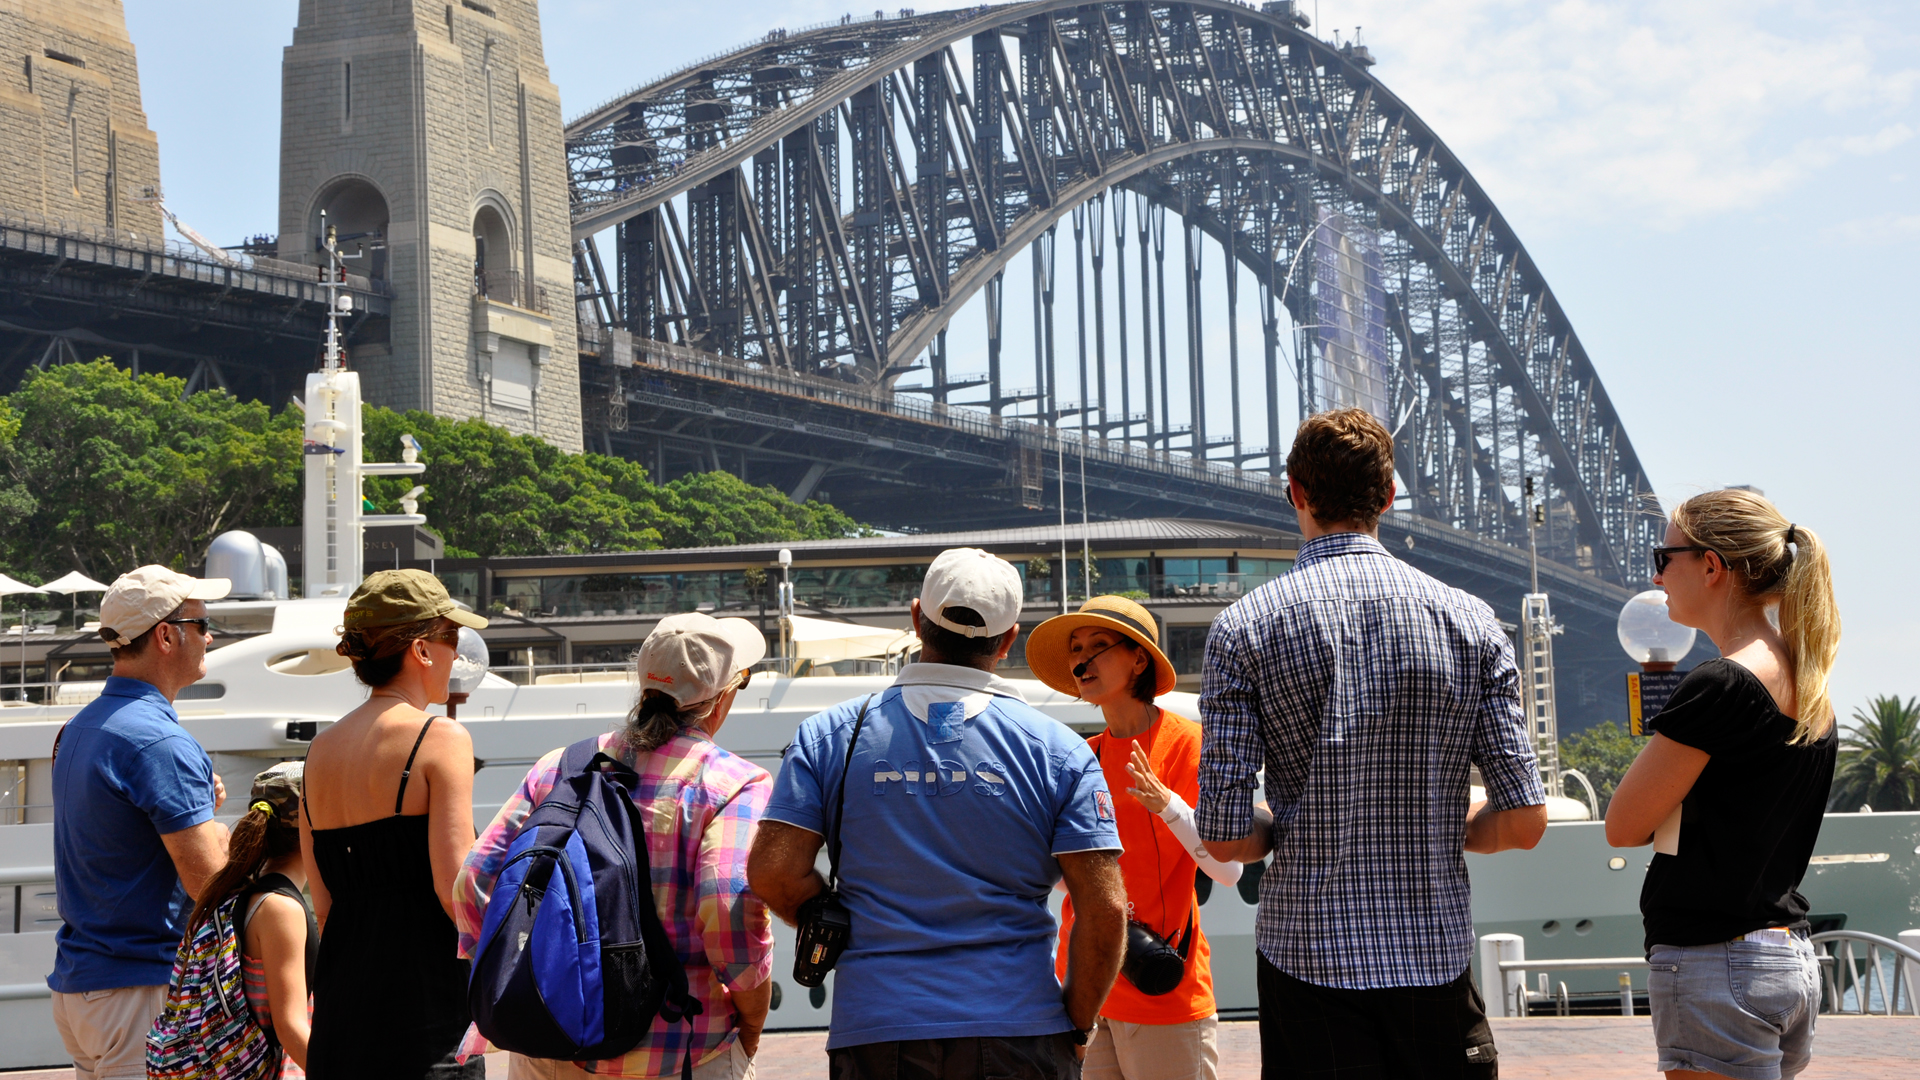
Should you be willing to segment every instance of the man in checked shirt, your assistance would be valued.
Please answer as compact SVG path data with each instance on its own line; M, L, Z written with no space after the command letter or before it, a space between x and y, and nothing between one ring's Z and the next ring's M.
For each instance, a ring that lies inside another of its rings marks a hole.
M1496 1049L1469 971L1473 934L1464 853L1533 848L1546 830L1545 795L1523 714L1512 647L1487 604L1422 573L1390 555L1378 540L1378 520L1394 498L1393 444L1389 432L1364 409L1316 414L1300 426L1287 462L1288 490L1304 541L1291 572L1237 601L1214 622L1206 646L1200 704L1204 730L1196 820L1199 834L1216 859L1252 862L1274 855L1261 883L1256 931L1263 1079L1315 1077L1370 1080L1497 1077ZM1469 806L1469 766L1479 768L1489 796ZM1262 766L1271 814L1253 804Z

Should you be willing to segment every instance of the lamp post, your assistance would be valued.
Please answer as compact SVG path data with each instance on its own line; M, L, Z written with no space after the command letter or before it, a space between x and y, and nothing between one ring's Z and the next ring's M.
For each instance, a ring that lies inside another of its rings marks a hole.
M1673 622L1668 612L1666 592L1660 589L1650 589L1634 596L1623 606L1617 620L1617 637L1623 649L1641 668L1641 672L1628 674L1629 731L1636 736L1652 735L1651 719L1659 712L1684 674L1676 670L1678 662L1689 653L1696 639L1696 630Z
M1523 479L1523 508L1529 539L1531 591L1523 597L1520 641L1521 647L1520 666L1525 709L1536 748L1542 779L1548 795L1561 796L1564 790L1558 756L1556 688L1551 639L1565 630L1551 615L1549 600L1539 587L1536 526L1545 523L1545 505L1535 505L1535 477Z
M791 675L789 650L791 645L794 602L790 571L792 556L790 549L783 548L778 551L777 560L782 571L777 604L780 629L780 655L786 675Z
M462 626L459 631L456 652L449 680L446 715L451 719L457 718L457 707L467 701L471 693L482 685L490 666L490 651L483 637L474 629Z

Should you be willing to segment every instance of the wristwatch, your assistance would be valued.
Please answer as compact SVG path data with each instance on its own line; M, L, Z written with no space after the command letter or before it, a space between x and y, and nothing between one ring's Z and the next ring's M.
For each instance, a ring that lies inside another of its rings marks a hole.
M1068 1033L1071 1040L1075 1045L1083 1047L1087 1046L1098 1028L1097 1019L1094 1026L1084 1030L1076 1029Z

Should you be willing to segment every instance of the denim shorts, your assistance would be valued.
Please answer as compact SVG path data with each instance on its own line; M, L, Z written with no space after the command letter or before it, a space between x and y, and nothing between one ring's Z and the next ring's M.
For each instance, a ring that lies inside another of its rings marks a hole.
M1717 1074L1740 1080L1776 1080L1797 1075L1808 1065L1821 991L1815 951L1806 938L1794 933L1783 942L1738 940L1718 944L1682 947L1655 945L1649 953L1649 997L1658 1055L1657 1071L1690 1070Z

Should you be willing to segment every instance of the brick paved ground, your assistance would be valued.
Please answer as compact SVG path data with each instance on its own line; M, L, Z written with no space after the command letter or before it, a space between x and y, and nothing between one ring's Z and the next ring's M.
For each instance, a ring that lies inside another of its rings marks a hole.
M1600 1080L1655 1076L1650 1022L1646 1018L1494 1019L1503 1080ZM1819 1022L1814 1061L1801 1080L1911 1080L1920 1075L1920 1020L1908 1018L1824 1017ZM826 1080L823 1032L769 1035L763 1041L756 1068L758 1080ZM1222 1024L1220 1080L1258 1080L1259 1046L1256 1026L1248 1021ZM73 1080L72 1069L0 1073L10 1080ZM505 1055L489 1056L488 1080L505 1080Z

